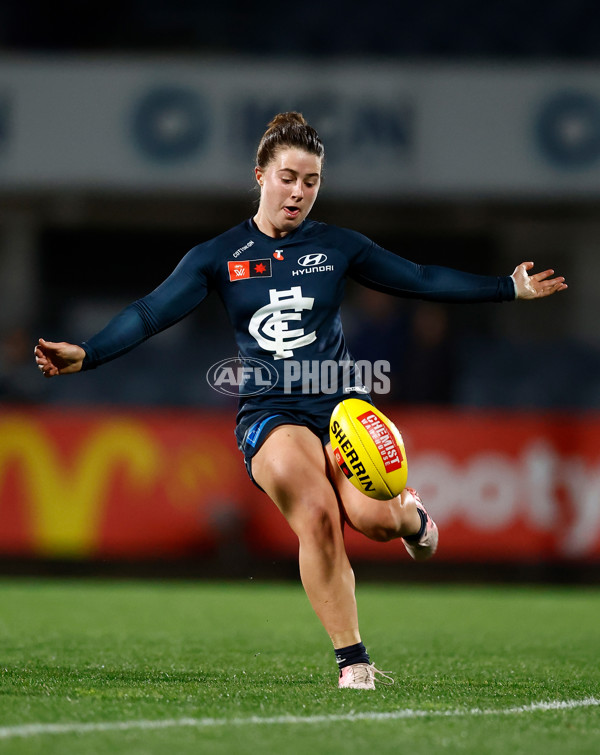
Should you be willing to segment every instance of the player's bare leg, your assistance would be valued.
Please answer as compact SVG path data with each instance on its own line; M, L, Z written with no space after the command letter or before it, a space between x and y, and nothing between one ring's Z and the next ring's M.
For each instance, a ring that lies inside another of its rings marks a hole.
M331 444L327 444L325 449L328 460L329 472L333 479L349 524L355 529L371 539L378 541L387 541L400 537L413 535L420 529L421 521L414 499L405 491L399 496L388 501L381 501L369 498L359 491L348 481L335 460Z
M343 537L343 520L335 492L327 475L327 465L320 440L304 426L283 425L274 429L252 460L252 473L255 480L278 506L298 538L300 573L304 588L313 608L330 637L336 649L360 643L355 593L354 575L346 553Z
M329 472L337 490L341 505L350 526L373 540L384 542L403 537L404 546L414 560L425 560L433 556L437 548L438 536L437 527L426 511L417 492L407 486L400 495L388 501L381 501L367 497L350 483L341 470L335 460L331 444L327 444L325 451L328 461Z

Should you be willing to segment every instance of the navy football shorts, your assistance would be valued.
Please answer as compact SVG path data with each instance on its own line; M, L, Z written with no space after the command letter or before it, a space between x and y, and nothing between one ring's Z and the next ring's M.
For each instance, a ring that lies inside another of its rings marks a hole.
M242 405L238 413L235 433L238 447L244 455L245 467L250 478L259 488L252 475L252 460L272 430L281 425L297 425L306 427L318 437L324 446L329 442L329 425L331 414L340 400L340 396L330 396L321 394L316 396L303 396L286 402L278 401L255 401L249 400ZM372 403L371 396L360 393L359 398Z

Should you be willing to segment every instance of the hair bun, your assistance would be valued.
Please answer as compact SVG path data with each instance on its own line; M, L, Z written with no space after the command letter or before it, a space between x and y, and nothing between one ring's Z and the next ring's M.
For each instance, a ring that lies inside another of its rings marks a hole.
M268 130L275 128L279 128L294 124L304 126L308 125L306 120L301 113L294 111L289 111L287 112L279 113L272 119L268 125Z
M273 160L279 149L286 148L297 148L317 156L322 160L324 156L324 147L315 129L309 125L301 113L294 111L287 111L274 116L260 141L257 152L256 165L263 169Z

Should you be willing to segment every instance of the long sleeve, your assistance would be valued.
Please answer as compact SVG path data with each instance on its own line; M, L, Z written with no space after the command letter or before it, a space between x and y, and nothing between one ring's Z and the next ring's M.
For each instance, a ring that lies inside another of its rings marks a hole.
M154 335L176 323L192 311L206 296L208 292L207 278L198 265L198 251L200 247L196 247L187 254L168 278L151 293L129 305L111 320L100 332L81 344L86 352L82 370L89 370L120 356Z
M383 292L399 296L447 302L464 302L509 301L515 298L514 282L510 276L490 276L473 274L441 266L415 264L374 244L370 252L354 263L350 269L350 277L365 286Z

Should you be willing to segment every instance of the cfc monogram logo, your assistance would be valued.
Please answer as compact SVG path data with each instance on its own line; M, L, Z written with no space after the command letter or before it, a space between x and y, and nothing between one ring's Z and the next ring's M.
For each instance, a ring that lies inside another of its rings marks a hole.
M275 359L282 359L292 357L295 349L300 348L314 342L316 338L316 332L305 334L303 328L289 329L290 321L300 321L303 310L312 310L314 298L302 296L301 286L295 286L288 290L279 291L275 289L269 289L270 303L256 311L250 320L249 331L263 349L273 353Z

